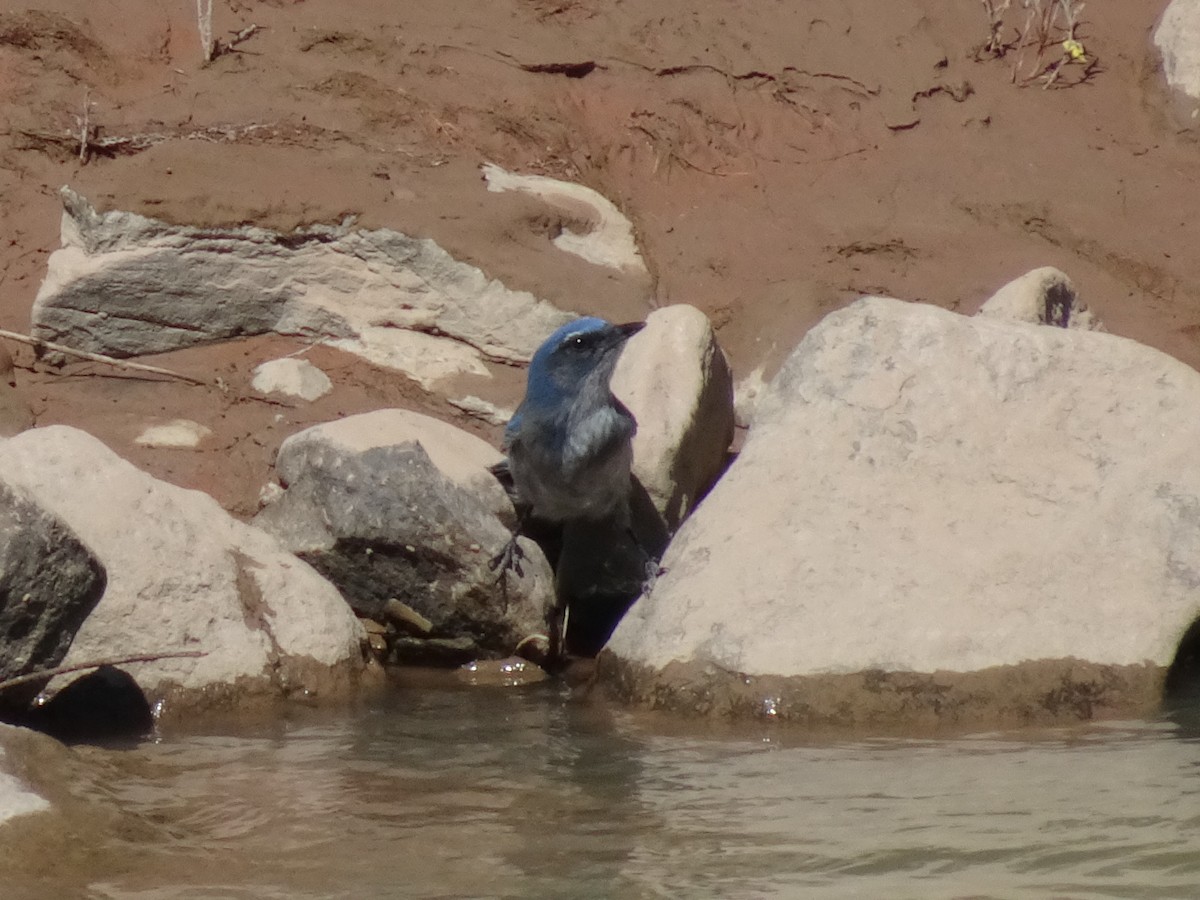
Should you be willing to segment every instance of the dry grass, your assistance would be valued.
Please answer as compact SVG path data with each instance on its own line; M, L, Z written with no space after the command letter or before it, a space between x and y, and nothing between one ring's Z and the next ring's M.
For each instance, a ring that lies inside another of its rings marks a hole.
M1096 58L1085 51L1079 37L1080 17L1086 4L1080 0L980 0L988 20L988 39L975 50L975 59L1012 57L1011 79L1014 84L1027 85L1039 81L1045 89L1058 82L1067 66L1077 65L1080 75L1070 83L1086 81L1097 69Z

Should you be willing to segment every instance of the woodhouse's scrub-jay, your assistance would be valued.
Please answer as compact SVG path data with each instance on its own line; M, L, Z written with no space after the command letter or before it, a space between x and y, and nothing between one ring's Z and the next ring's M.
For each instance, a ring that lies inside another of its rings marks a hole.
M520 518L516 534L492 565L519 568L516 538L529 517L569 528L574 524L586 525L588 533L625 536L630 530L632 439L637 427L632 413L611 393L610 382L616 362L627 340L645 325L641 322L616 325L595 317L584 317L560 327L540 346L530 362L525 397L505 429L503 444ZM563 597L551 620L551 654L560 652Z
M518 501L530 507L530 515L553 523L578 519L603 519L626 510L631 487L632 438L637 428L633 415L610 391L610 382L618 357L627 340L643 327L644 323L613 325L599 318L585 317L558 328L539 348L529 365L526 395L505 430L503 448L507 455Z

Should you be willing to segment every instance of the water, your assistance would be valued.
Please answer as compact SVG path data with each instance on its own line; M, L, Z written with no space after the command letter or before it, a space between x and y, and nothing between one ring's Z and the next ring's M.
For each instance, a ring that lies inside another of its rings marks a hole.
M555 684L518 689L402 689L368 709L263 726L248 733L177 736L123 750L79 748L70 755L81 768L70 794L80 802L71 848L34 872L4 876L0 896L194 900L202 898L761 898L1190 898L1200 895L1200 743L1169 723L1140 722L1031 734L938 739L812 740L762 722L725 734L666 729L663 722L572 700ZM83 827L90 817L106 823L100 828Z

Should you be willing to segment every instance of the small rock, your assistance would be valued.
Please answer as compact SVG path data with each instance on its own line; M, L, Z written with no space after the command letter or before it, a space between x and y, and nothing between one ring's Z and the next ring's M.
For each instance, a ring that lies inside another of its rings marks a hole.
M292 357L287 357L262 363L253 370L252 388L264 394L276 393L312 402L332 391L332 383L326 374L309 361Z
M635 242L632 223L610 200L589 187L540 175L518 175L488 162L481 168L488 188L491 192L517 191L537 197L548 204L568 209L584 209L593 226L582 233L564 229L552 239L555 246L595 264L645 275L647 270Z
M477 686L518 686L542 682L548 679L548 673L532 662L520 657L509 657L501 660L475 660L460 667L457 671L459 678L466 683Z
M387 637L386 632L380 632L368 629L368 645L377 658L381 660L385 659L390 645ZM371 621L363 619L364 623Z
M425 617L409 606L394 598L389 598L384 605L383 612L387 619L402 629L417 636L427 636L433 631L433 624Z
M267 483L260 489L258 497L258 503L260 508L265 507L279 500L283 495L285 490L281 485L273 481Z
M1075 287L1066 274L1054 267L1043 267L1031 271L1007 284L982 305L977 315L1009 322L1020 322L1083 330L1104 330L1101 323L1078 296Z
M197 447L203 440L212 434L211 430L202 424L189 420L177 419L161 424L148 427L135 439L135 443L142 446L167 449L189 449Z

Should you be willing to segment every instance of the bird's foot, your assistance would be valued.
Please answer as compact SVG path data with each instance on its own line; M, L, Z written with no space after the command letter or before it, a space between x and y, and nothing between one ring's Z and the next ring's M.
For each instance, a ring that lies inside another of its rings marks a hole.
M488 562L489 569L498 572L498 580L502 580L508 571L512 570L519 577L523 577L523 570L520 562L525 558L525 554L518 542L519 535L514 533L499 553Z

